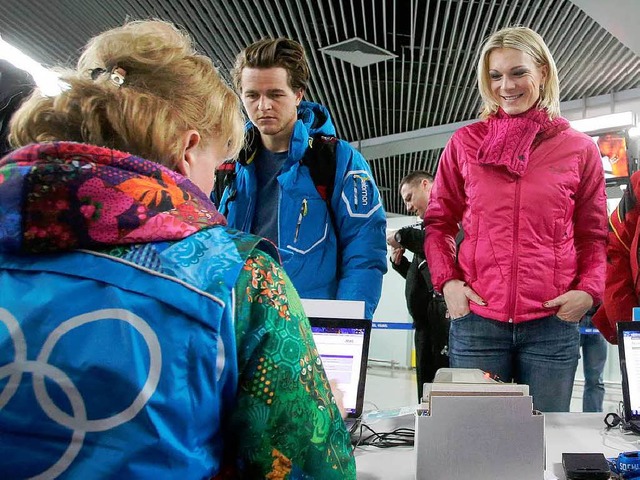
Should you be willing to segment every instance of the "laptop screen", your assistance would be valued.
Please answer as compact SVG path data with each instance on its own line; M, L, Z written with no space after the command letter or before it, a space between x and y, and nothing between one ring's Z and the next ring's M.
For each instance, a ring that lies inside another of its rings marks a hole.
M371 324L370 320L315 318L309 318L312 329L314 339L326 373L329 380L335 380L344 394L343 402L348 418L357 418L362 414L363 406L367 363L371 329Z
M640 322L620 322L618 325L618 337L620 364L621 369L623 397L625 410L625 420L640 419Z

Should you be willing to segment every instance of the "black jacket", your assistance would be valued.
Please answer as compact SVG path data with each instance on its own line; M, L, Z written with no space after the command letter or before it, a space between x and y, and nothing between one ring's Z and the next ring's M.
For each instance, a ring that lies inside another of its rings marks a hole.
M405 287L405 294L409 312L415 323L427 316L427 306L433 298L433 287L429 270L427 265L423 248L425 237L424 226L422 224L415 226L404 227L396 232L396 240L404 249L413 253L413 258L411 262L404 256L399 266L392 262L392 268L402 275L406 280Z
M10 151L10 148L7 140L9 124L11 117L25 99L31 94L35 87L34 79L26 72L14 66L6 60L0 60L0 158Z

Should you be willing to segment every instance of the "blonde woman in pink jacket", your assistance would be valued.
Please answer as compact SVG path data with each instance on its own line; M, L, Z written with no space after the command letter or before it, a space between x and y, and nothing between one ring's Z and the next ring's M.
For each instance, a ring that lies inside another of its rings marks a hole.
M442 154L425 220L426 229L425 250L434 285L445 297L451 318L449 349L451 367L479 368L499 377L502 381L529 384L535 408L542 411L569 411L573 382L579 356L579 320L592 305L601 303L606 265L607 216L604 177L599 151L591 138L572 129L559 112L559 85L557 69L543 38L527 27L510 27L492 34L483 46L477 68L479 90L483 101L482 120L456 131ZM460 221L465 234L456 259L454 238Z

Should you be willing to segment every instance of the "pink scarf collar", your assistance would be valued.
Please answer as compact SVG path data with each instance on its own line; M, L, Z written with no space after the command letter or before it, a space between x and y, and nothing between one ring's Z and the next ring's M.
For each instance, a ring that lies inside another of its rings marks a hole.
M518 176L522 176L526 171L531 151L543 140L553 136L569 127L569 122L561 117L550 120L546 111L537 108L533 108L523 113L513 116L508 115L501 109L487 119L488 133L479 149L477 159L479 164L486 165L505 166L508 171Z

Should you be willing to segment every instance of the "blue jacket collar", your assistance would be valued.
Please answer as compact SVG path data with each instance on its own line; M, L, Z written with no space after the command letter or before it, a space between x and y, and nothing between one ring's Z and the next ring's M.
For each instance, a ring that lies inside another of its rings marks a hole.
M289 153L286 165L300 161L309 145L309 138L316 135L335 136L336 132L328 110L323 106L319 104L302 100L298 108L298 120L295 122L289 145ZM241 152L237 160L244 166L251 164L255 159L256 153L262 145L262 142L258 128L249 121L246 126L247 130L247 141L246 146Z

